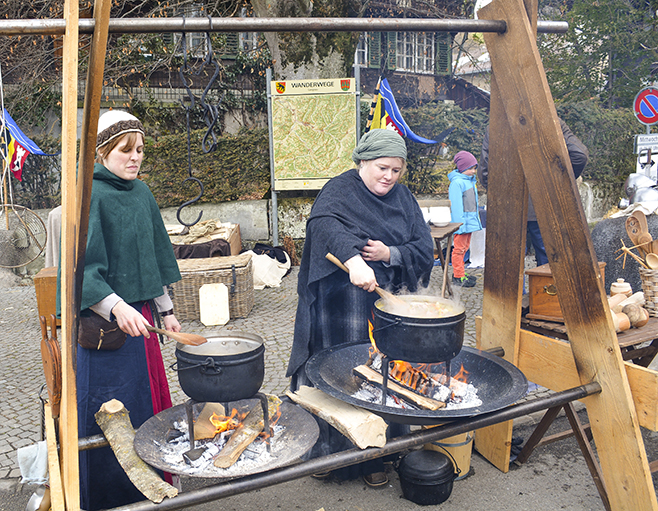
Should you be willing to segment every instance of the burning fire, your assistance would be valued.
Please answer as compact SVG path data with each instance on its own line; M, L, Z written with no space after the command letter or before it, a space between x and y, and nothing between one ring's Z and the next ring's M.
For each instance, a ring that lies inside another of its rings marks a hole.
M443 386L445 392L442 400L454 399L465 394L468 383L468 373L462 363L459 370L455 376L446 374L448 369L445 362L434 364L420 364L415 366L408 362L399 360L389 361L389 377L407 387L422 395L430 395L436 393L436 385ZM377 359L383 362L383 356L377 348L373 333L373 324L369 319L368 324L370 342L369 353L370 360L369 364Z
M422 394L426 387L431 385L431 379L446 386L445 364L422 364L416 367L407 362L399 360L390 361L389 376L397 381ZM468 381L468 373L462 364L458 373L451 377L447 385L453 390L462 383L467 385ZM368 324L369 336L371 344L369 348L369 356L372 360L377 354L381 355L381 352L377 348L373 333L374 327L372 322L368 319Z
M233 409L230 416L221 416L214 413L212 415L209 419L210 421L216 428L215 433L216 434L231 430L236 429L244 417L245 416L236 418L238 415L237 409Z

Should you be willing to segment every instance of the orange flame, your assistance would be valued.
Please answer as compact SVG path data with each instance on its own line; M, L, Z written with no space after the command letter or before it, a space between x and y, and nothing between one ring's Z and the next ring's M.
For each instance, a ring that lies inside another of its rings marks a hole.
M373 324L369 319L368 322L368 327L369 337L371 344L369 348L369 355L371 358L374 354L379 352L378 348L377 348L373 333L374 328Z
M452 376L452 380L455 380L462 383L468 383L468 376L469 372L465 370L463 364L462 364L458 373L454 376Z
M263 429L259 435L260 438L265 439L270 438L272 435L271 430L272 432L272 429L277 423L281 416L281 411L280 407L278 407L276 412L273 416L269 418L269 421L270 431L265 431L265 429Z
M230 416L220 416L215 413L209 418L210 422L216 427L215 435L229 430L234 429L238 426L241 419L235 420L235 418L237 415L237 410L233 409Z

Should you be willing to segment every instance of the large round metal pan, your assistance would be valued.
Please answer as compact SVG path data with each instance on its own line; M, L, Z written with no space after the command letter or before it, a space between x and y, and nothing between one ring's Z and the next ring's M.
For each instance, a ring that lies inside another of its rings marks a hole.
M352 375L352 368L367 363L369 343L339 345L325 350L315 355L307 362L306 371L309 378L317 388L340 400L371 411L392 422L408 424L430 425L443 423L501 409L514 403L527 393L527 379L518 368L501 358L482 351L467 347L463 347L459 354L451 361L452 372L456 374L462 363L469 376L469 380L477 389L482 405L470 408L445 410L418 410L402 409L357 399L352 395L360 388L361 380Z
M185 405L181 404L163 411L147 420L136 432L134 443L135 450L142 460L154 467L172 473L196 477L224 479L228 480L246 476L286 466L298 461L316 443L319 433L317 423L311 414L294 404L285 401L280 406L281 416L277 424L286 428L274 436L271 442L271 457L265 457L263 461L255 460L248 463L240 463L240 460L233 466L226 469L218 468L211 463L203 470L194 469L177 457L175 461L167 460L161 447L166 444L167 434L176 422L186 422L187 418ZM227 407L244 411L260 405L260 401L255 399L230 402Z

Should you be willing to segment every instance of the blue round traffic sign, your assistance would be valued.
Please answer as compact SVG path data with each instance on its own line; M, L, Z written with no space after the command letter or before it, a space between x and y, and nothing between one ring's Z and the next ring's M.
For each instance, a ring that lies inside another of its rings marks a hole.
M634 112L638 120L645 125L652 125L658 123L658 89L654 87L646 87L639 92L636 97L634 103Z

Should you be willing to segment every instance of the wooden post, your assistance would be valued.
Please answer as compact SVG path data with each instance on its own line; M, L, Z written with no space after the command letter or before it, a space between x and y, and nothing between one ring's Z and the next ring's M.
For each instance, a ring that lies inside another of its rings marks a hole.
M521 0L496 0L478 12L481 19L503 19L508 23L505 34L485 34L504 116L517 151L535 208L561 304L571 348L581 383L596 381L603 387L601 393L585 400L612 509L658 509L655 493L627 377L610 316L605 292L564 140L536 44L534 35ZM496 330L495 325L488 330L493 334Z
M80 509L79 490L77 395L75 377L75 355L77 344L77 328L88 223L89 204L91 191L96 134L98 121L110 14L111 0L96 0L94 8L95 28L91 48L84 106L80 156L80 176L76 175L77 106L78 27L78 3L67 0L65 6L65 16L67 25L64 41L62 130L62 202L63 206L61 244L63 255L61 259L62 347L63 381L61 420L62 472L67 511L76 511Z
M481 329L481 334L478 338L478 348L486 350L500 345L505 350L505 359L514 365L518 365L519 331L525 255L528 197L528 193L521 163L516 146L505 117L501 99L501 93L494 75L491 82L491 91L489 137L487 228L486 239L487 269L484 274L483 311ZM509 470L511 441L513 425L511 420L476 431L474 447L495 466L505 473ZM525 0L525 9L536 34L537 0Z
M60 435L62 466L62 477L67 511L76 511L80 509L79 488L78 440L78 422L75 377L75 354L76 346L71 341L77 313L74 307L73 293L75 252L73 243L76 229L75 188L76 180L77 97L78 63L78 22L79 16L77 0L65 0L64 13L66 27L63 44L62 121L62 221L61 240L62 254L60 258L61 274L62 354L62 392L60 429Z

